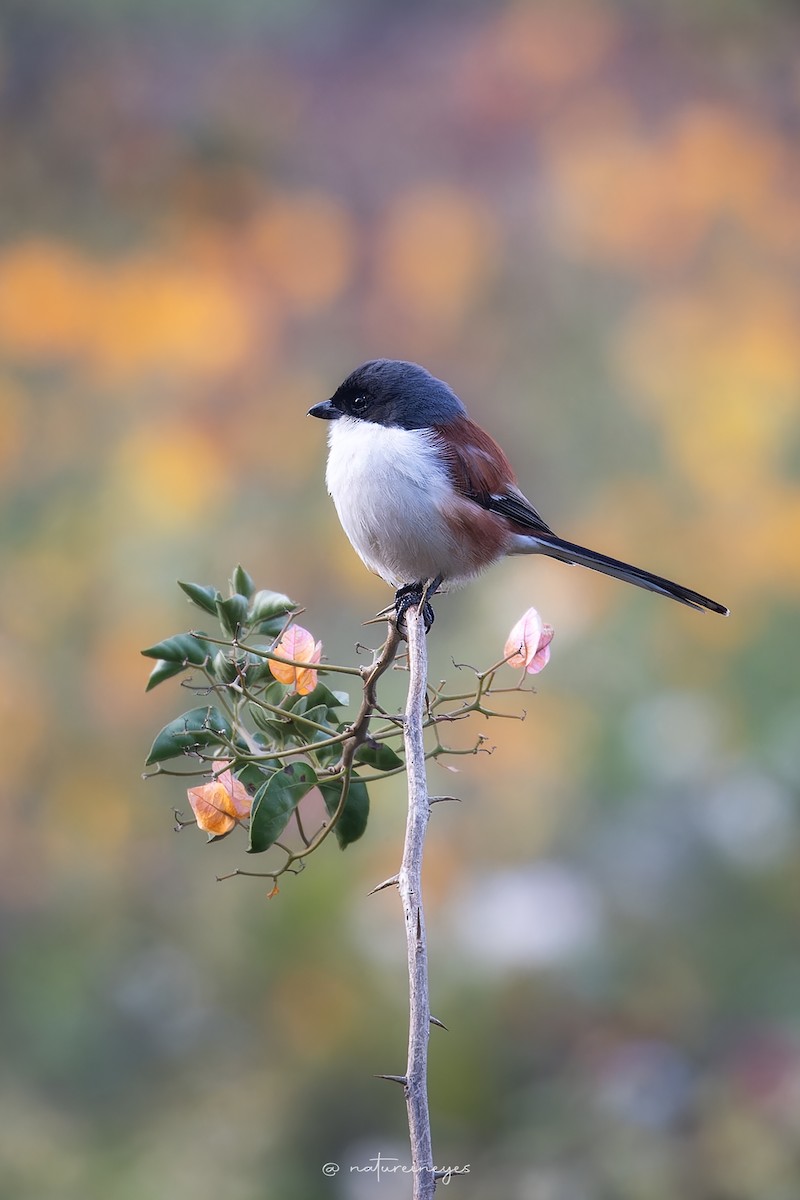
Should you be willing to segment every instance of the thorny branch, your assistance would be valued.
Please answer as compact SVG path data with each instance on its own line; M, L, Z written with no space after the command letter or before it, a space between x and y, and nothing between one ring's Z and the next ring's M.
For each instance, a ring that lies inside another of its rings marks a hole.
M414 1200L426 1200L434 1195L435 1183L427 1083L427 1062L431 1015L430 1011L427 948L421 877L425 835L430 814L430 803L427 786L424 738L424 718L427 682L426 636L421 609L411 608L406 615L408 645L409 681L404 726L404 737L408 786L408 813L403 854L398 879L398 888L404 911L407 946L409 992L409 1030L407 1067L404 1082L412 1160Z

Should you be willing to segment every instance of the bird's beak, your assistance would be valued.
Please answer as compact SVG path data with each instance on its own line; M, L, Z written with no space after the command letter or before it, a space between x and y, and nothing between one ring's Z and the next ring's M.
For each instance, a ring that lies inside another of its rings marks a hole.
M331 399L317 404L308 410L309 415L325 420L334 420L339 418L342 414L340 410L334 406Z

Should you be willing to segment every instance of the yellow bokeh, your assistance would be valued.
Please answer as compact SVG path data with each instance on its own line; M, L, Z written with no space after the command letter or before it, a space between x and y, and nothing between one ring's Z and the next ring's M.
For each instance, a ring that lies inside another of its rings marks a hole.
M735 584L746 595L762 596L767 591L787 599L800 597L800 556L797 551L800 526L800 485L773 478L753 489L732 491L727 498L728 503L719 507L714 546L715 557L732 576ZM741 630L743 637L750 631Z
M475 300L491 275L499 250L499 235L492 216L481 202L460 189L440 184L413 186L392 204L387 212L378 247L378 264L381 283L390 298L413 314L446 325L457 322Z
M656 150L665 160L672 174L676 191L686 205L704 211L735 214L745 220L768 208L777 194L785 157L784 147L776 131L750 117L729 109L696 102L681 109L656 145Z
M232 482L228 465L213 438L201 431L173 419L163 423L134 430L118 446L111 468L111 484L120 511L163 531L177 531L188 527L227 499Z
M152 697L145 693L145 684L153 663L141 656L141 650L153 640L153 620L143 620L132 612L127 604L121 611L125 614L116 620L109 619L101 628L93 630L91 645L85 659L85 677L93 727L97 730L119 729L122 725L144 717L152 703Z
M684 290L659 297L640 307L623 328L618 343L617 364L632 393L647 401L673 454L698 489L720 497L757 490L774 477L789 434L800 418L800 312L796 298L775 280L759 281L750 275L745 288L726 278L705 291Z
M628 131L611 130L598 139L593 135L575 142L557 144L550 152L549 167L558 197L556 229L567 254L624 267L655 267L674 264L692 250L702 229L702 213L674 190L670 168L662 159L656 147Z
M547 132L543 142L547 172L554 194L554 226L567 254L620 268L637 270L676 268L686 261L720 222L731 220L759 235L777 221L782 246L800 233L796 210L787 205L785 181L793 166L789 150L774 131L738 113L702 104L686 105L660 126L650 129L625 98L602 90L568 108Z
M96 272L77 250L43 237L32 237L8 246L0 257L0 343L8 355L29 358L43 356L69 356L82 354L93 337L92 323L98 309L98 294Z
M331 303L346 286L353 272L356 252L356 235L353 221L344 206L333 197L321 192L302 192L279 195L264 206L251 227L249 239L255 261L282 300L291 310L301 314L311 313Z
M224 274L161 256L141 255L111 266L103 272L91 352L101 368L118 377L163 367L188 374L212 374L234 367L242 358L254 334L253 321L247 300Z
M134 254L108 261L90 259L52 239L23 240L0 257L0 341L9 358L27 361L39 359L76 360L116 379L161 369L198 375L211 374L233 367L245 354L255 331L249 298L224 271L161 253Z

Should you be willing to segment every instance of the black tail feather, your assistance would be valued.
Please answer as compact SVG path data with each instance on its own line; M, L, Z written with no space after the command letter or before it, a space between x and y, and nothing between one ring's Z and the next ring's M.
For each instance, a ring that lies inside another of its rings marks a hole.
M624 581L647 590L664 595L699 611L707 610L723 615L728 615L729 611L726 607L693 590L650 572L565 540L555 535L538 531L530 537L535 540L540 552L565 562L578 564Z

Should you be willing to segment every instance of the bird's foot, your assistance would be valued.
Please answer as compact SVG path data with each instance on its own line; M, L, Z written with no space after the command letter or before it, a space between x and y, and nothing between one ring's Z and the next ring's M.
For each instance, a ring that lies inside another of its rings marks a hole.
M442 576L437 576L434 580L422 581L404 586L398 589L395 596L395 618L398 631L405 636L405 616L408 610L413 607L421 609L426 635L434 622L435 616L430 599L438 590L442 582Z

